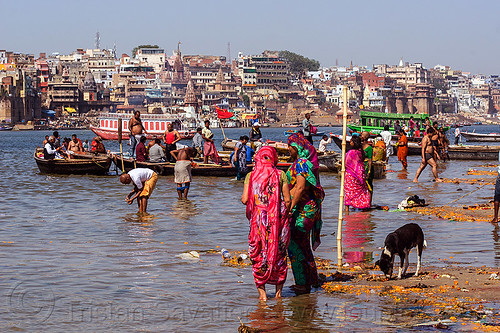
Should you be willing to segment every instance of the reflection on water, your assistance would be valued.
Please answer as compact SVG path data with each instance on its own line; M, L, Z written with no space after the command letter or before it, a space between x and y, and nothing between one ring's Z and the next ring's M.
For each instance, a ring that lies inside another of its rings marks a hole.
M181 222L188 222L192 218L200 214L199 210L198 210L195 202L191 200L180 199L174 202L172 206L172 212L171 216L177 218Z
M239 268L224 266L220 255L201 251L225 247L231 251L245 251L248 247L248 221L240 198L243 184L225 178L195 177L190 189L190 200L178 200L172 176L160 178L149 202L147 215L137 215L137 205L129 206L122 200L131 189L119 183L117 176L48 176L39 174L31 153L48 132L0 132L0 156L9 157L0 160L3 180L0 184L4 205L0 205L0 264L2 275L0 282L0 322L17 331L75 332L80 331L119 332L143 331L156 332L233 332L239 325L238 315L246 323L272 331L388 331L386 326L372 324L382 316L379 304L340 295L327 295L320 289L309 295L295 296L288 291L293 279L290 271L281 302L269 301L266 308L258 304L251 267ZM344 218L343 243L346 261L355 262L370 259L369 254L382 246L386 235L405 223L416 222L423 228L429 246L423 253L423 267L442 264L437 258L453 256L456 261L489 266L500 266L499 228L488 223L453 222L406 212L377 211L353 212ZM374 203L395 208L405 197L416 194L435 207L452 201L477 188L474 184L459 184L463 191L457 191L457 184L433 184L430 167L424 171L416 185L410 182L420 162L420 156L409 156L408 174L403 173L395 157L390 160L396 172L387 172L387 178L374 181ZM339 177L325 173L321 178L326 194L323 209L324 218L322 243L314 255L324 258L335 258L337 222L339 202ZM484 161L453 161L439 167L440 176L448 178L463 177L468 168L478 168ZM459 205L492 199L494 186L486 186L473 194L459 200ZM42 302L55 300L47 319L41 322L31 310L46 307ZM283 129L263 129L264 138L284 140ZM189 251L199 251L200 260L183 260L175 255ZM227 129L226 135L235 138L248 133L248 129ZM76 131L80 139L90 139L94 135L89 131ZM105 142L106 147L114 151L119 150L117 142ZM24 302L11 303L6 295L14 295ZM220 144L222 134L215 128L216 144ZM12 159L12 147L17 147L17 158ZM41 296L37 298L22 297L31 293ZM64 138L73 133L61 131ZM338 134L339 129L325 129Z
M364 247L368 245L371 240L371 232L375 225L370 221L371 216L371 212L355 212L345 217L344 220L343 236L342 234L344 249L344 259L349 263L357 263L366 261L372 259L372 253L360 250Z

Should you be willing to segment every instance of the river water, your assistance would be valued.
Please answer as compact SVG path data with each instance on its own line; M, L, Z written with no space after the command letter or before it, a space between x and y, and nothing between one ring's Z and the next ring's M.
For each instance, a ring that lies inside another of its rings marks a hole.
M222 266L222 256L202 251L225 248L231 251L247 250L248 221L245 216L245 208L239 201L243 184L226 178L194 178L189 201L177 201L173 176L160 178L148 207L149 217L139 217L136 213L137 205L127 206L123 199L132 188L121 184L113 172L106 176L51 176L39 174L32 152L48 132L0 132L1 207L0 212L0 325L1 331L88 332L236 332L240 318L244 323L276 332L303 331L362 331L394 332L402 330L392 319L399 310L382 302L365 302L353 297L326 294L321 289L295 298L288 287L294 282L290 271L282 302L270 300L267 307L259 305L251 269ZM423 255L423 265L443 265L443 258L454 257L453 261L468 265L500 266L500 242L497 230L489 223L453 222L411 213L374 211L351 213L344 221L344 249L347 262L373 257L373 251L378 253L387 233L410 221L420 223L429 244ZM421 159L411 156L407 173L403 173L396 157L391 157L387 179L374 181L374 203L394 207L407 196L417 194L433 206L445 204L475 189L477 185L459 184L463 191L457 191L457 184L431 183L431 170L424 170L419 184L410 183ZM321 180L326 192L323 210L324 225L322 243L315 255L336 261L336 238L340 178L331 174L322 174ZM440 164L439 173L443 178L464 177L469 169L485 163L480 161L453 161ZM457 203L482 203L493 198L493 186L486 186ZM264 138L284 140L283 129L264 129ZM184 259L176 255L189 250L201 251L201 260ZM234 139L247 133L249 129L225 129L226 135ZM92 139L91 131L75 131L81 139ZM117 142L105 142L107 150L119 151ZM497 127L477 126L477 131L498 131ZM341 128L322 128L321 130L339 133ZM62 137L70 136L74 131L60 131ZM215 129L215 137L222 138L220 130Z

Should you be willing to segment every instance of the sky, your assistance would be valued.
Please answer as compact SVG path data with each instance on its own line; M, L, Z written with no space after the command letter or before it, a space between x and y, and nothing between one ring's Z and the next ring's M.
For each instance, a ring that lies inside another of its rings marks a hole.
M99 30L101 48L112 48L115 43L118 55L130 52L135 46L143 44L157 44L171 54L180 40L182 54L227 55L229 41L232 59L241 51L245 55L261 54L264 50L288 50L319 61L323 67L351 64L371 67L375 64L398 65L400 58L409 63L422 62L427 69L439 64L475 74L500 74L500 17L500 1L430 0L409 1L379 0L314 1L294 0L241 1L237 0L121 0L97 0L75 1L71 0L17 1L0 0L0 32L0 49L37 55L41 52L69 54L78 48L95 48L95 33Z

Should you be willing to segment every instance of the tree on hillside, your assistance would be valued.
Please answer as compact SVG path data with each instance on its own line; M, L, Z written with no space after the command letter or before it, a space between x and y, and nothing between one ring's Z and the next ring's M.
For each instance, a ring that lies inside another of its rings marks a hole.
M159 48L159 46L157 45L140 45L132 49L132 58L135 58L135 56L138 50L142 48Z
M286 59L290 62L290 71L293 73L301 73L305 71L316 71L319 69L320 65L319 61L305 57L290 51L284 50L286 51L279 51L279 56Z

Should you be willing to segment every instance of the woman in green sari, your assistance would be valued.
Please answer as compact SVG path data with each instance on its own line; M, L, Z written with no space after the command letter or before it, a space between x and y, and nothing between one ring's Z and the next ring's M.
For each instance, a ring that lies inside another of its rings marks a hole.
M292 288L297 294L308 293L312 286L318 286L318 275L313 253L320 244L320 233L322 225L321 212L322 203L325 193L319 182L317 153L315 149L300 132L290 136L288 140L289 149L291 156L295 161L290 167L287 174L292 200L291 209L292 219L290 227L291 235L288 251L294 277L296 283Z

